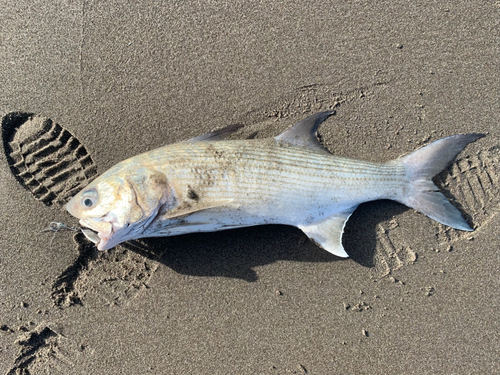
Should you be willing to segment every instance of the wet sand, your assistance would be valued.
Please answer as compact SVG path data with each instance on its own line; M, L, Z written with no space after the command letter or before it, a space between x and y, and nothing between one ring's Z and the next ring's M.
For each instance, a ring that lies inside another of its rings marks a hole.
M53 4L6 1L1 10L0 43L0 109L3 116L0 173L0 374L447 374L498 373L500 368L499 297L500 111L498 93L498 7L493 4L423 2L418 5L343 3L236 2L226 3L184 2L164 5L131 1L104 3L81 1ZM131 242L101 253L77 231L42 232L53 221L76 227L77 223L62 207L65 201L97 175L127 157L235 123L246 125L233 138L273 137L308 114L335 107L336 113L319 128L320 140L333 154L374 161L390 160L446 135L473 132L488 136L468 146L435 180L476 231L460 233L392 201L363 203L350 218L342 241L350 259L340 259L315 246L297 229L285 226L267 226Z

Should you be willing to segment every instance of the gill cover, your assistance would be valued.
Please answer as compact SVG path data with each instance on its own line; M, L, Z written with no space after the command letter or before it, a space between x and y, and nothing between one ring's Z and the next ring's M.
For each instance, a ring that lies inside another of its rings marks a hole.
M113 225L113 229L111 235L103 239L98 245L98 250L107 250L125 241L140 237L143 233L157 216L158 212L166 205L167 207L175 201L171 187L164 174L155 170L140 166L141 167L128 169L122 176L124 190L127 200L121 199L117 197L116 208L108 213L109 218Z
M167 202L172 202L174 198L172 193L172 189L165 175L157 170L151 169L144 167L139 167L124 176L124 180L131 190L134 201L129 216L129 223L133 223L141 221L150 217L158 212L159 207Z

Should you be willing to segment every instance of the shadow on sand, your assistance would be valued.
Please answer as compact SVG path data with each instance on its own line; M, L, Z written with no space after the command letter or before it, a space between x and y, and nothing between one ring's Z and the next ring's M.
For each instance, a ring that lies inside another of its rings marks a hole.
M144 239L127 242L120 245L150 259L161 263L181 274L196 276L221 276L242 279L250 282L258 279L253 268L259 266L281 261L312 262L330 262L342 260L315 245L297 228L281 225L267 225L210 233L200 233L171 237ZM355 262L365 267L374 267L373 261L377 240L376 224L393 218L408 209L404 206L390 201L378 201L363 204L355 212L346 225L343 241L346 251Z

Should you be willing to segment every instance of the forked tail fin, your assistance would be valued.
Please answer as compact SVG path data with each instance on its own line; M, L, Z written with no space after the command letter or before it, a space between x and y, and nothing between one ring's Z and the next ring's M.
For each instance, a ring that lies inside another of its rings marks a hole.
M453 206L439 190L432 181L432 178L440 172L470 143L485 136L482 134L468 134L464 135L456 135L447 137L434 142L410 154L399 159L404 165L406 170L406 175L409 181L409 187L401 198L402 203L414 209L443 224L460 230L469 231L473 230L465 220L458 209Z

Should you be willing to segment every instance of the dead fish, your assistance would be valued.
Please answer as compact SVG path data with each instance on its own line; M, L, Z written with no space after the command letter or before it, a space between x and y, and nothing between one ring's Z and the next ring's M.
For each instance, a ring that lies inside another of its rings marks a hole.
M67 203L66 208L86 229L83 233L103 251L125 241L139 238L169 236L197 232L217 231L266 224L283 224L298 227L319 246L339 257L349 257L342 247L342 235L346 221L360 203L381 199L391 199L410 207L447 226L466 231L473 231L461 214L445 197L433 183L431 179L448 165L466 145L484 136L480 134L453 135L434 142L406 156L384 163L369 162L334 156L321 146L316 136L318 125L335 112L330 110L307 117L277 137L269 139L235 140L222 140L239 127L234 126L144 153L121 162L104 173L76 195Z

